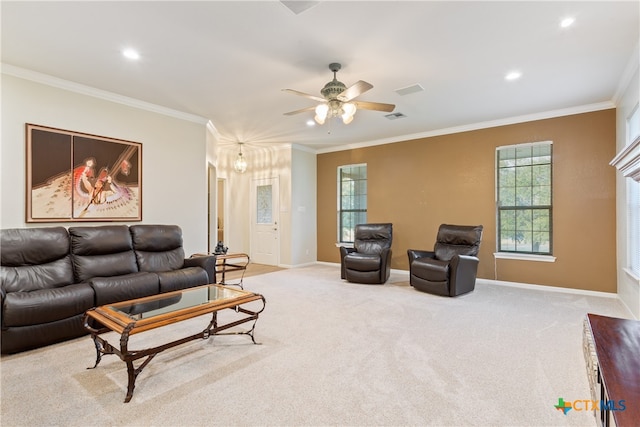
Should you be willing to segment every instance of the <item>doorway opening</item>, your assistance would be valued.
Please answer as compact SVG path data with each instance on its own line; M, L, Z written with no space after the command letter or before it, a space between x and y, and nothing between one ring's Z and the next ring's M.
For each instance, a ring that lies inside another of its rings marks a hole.
M217 242L224 242L225 238L225 190L226 180L221 178L220 177L217 181Z

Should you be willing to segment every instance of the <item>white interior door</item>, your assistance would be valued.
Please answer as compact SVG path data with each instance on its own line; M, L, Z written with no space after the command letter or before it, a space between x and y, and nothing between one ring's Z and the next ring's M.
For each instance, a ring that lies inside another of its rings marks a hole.
M278 265L279 261L280 244L279 233L279 193L278 178L270 178L266 179L253 180L252 191L252 210L251 257L252 262L270 265Z

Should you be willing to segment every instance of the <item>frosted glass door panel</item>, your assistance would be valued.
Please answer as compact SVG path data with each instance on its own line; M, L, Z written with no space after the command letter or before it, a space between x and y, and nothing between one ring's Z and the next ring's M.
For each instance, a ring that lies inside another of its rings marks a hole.
M272 199L273 190L272 185L258 185L256 188L256 198L257 206L256 210L257 214L257 224L273 224L273 197Z

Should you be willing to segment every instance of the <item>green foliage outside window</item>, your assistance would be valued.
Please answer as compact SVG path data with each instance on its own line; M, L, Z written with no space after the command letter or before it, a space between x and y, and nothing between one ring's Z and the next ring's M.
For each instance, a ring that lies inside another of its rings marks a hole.
M540 254L552 254L552 142L546 142L498 148L497 155L498 251Z
M339 242L354 242L355 225L360 224L367 223L367 167L365 163L360 165L354 165L342 166L338 168L339 202L338 211L339 233Z

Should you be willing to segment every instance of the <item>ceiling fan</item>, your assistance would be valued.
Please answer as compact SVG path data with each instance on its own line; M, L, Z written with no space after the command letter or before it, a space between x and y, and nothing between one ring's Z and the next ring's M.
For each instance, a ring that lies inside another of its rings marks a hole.
M333 80L327 83L321 91L323 98L295 90L289 89L282 89L284 91L320 102L317 106L308 107L283 114L292 115L309 111L315 111L316 114L314 118L317 123L323 124L327 118L336 117L341 117L344 123L347 124L351 122L355 113L359 109L392 112L396 105L382 103L362 101L352 101L357 97L374 87L371 84L361 80L347 88L345 84L337 80L336 74L341 68L341 64L337 63L330 63L329 68L334 74Z

